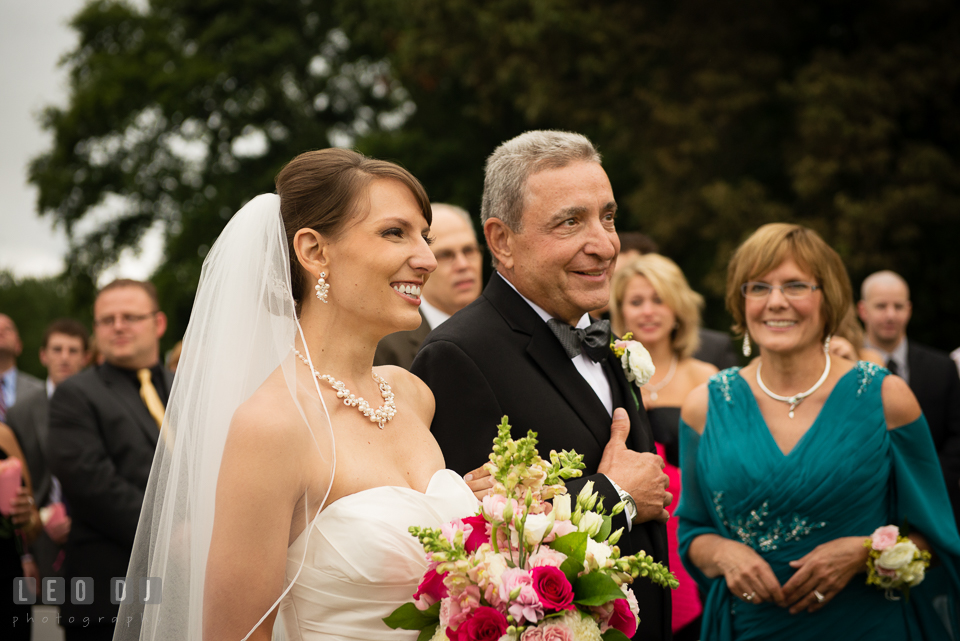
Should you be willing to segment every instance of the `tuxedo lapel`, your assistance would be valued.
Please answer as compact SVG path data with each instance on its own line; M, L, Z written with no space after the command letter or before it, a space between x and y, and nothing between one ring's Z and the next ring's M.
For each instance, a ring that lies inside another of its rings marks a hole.
M653 441L648 436L651 432L645 410L638 405L639 395L635 395L633 384L627 381L620 360L611 352L610 356L603 362L604 369L611 384L614 407L622 407L627 411L630 422L630 432L627 440L630 447L636 451L647 452L656 450Z
M530 339L526 351L560 395L570 406L602 447L609 439L610 417L598 396L579 372L548 325L543 320L501 276L494 274L483 294L499 312L514 331L529 335Z
M154 420L139 396L139 391L133 382L112 366L107 363L99 367L100 378L115 396L121 405L146 435L152 444L156 445L158 441L159 431Z

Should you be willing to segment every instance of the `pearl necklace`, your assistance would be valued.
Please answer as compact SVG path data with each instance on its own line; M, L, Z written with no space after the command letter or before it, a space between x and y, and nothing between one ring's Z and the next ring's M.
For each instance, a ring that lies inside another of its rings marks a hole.
M658 398L658 392L667 386L670 382L675 374L678 363L678 358L676 354L674 354L671 361L670 368L662 381L655 385L648 384L640 388L642 390L649 391L651 401L656 401Z
M337 397L343 399L343 403L348 406L355 407L373 423L377 423L380 429L384 429L385 423L391 420L396 415L397 411L393 393L389 384L374 372L373 377L378 384L384 403L382 407L374 410L365 399L356 396L349 391L343 382L335 379L329 375L321 375L311 366L309 362L296 348L292 347L293 351L303 363L310 367L312 374L319 380L329 383L337 392Z
M819 389L826 379L830 371L831 364L829 352L825 352L826 362L825 368L820 378L812 387L805 391L789 397L778 395L769 390L764 384L761 377L762 358L758 363L756 374L757 383L763 392L775 400L791 404L788 415L790 419L794 418L794 410L804 399Z

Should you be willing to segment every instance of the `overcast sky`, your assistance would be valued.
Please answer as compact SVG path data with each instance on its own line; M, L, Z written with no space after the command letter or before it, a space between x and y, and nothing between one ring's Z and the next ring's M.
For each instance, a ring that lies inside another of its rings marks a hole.
M18 276L54 275L62 269L67 244L64 231L52 229L51 218L39 218L36 209L36 189L27 185L27 167L30 160L50 147L52 138L41 130L37 116L45 106L51 104L64 105L67 97L67 73L56 64L63 55L75 46L76 36L67 24L84 4L84 0L0 0L0 84L0 247L0 269L8 269ZM141 278L147 277L159 260L159 246L154 237L140 257L126 256L110 274Z

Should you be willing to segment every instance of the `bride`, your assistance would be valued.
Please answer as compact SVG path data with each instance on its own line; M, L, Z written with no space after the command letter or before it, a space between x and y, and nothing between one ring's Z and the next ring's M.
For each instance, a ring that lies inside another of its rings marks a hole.
M476 498L460 477L444 469L444 458L429 430L434 410L433 394L418 378L397 367L372 367L375 348L383 335L419 326L420 288L437 263L429 247L430 203L420 183L403 168L338 148L300 154L276 176L277 195L258 195L231 220L206 259L163 427L164 435L152 469L128 576L136 589L141 578L162 578L161 602L122 604L114 639L267 639L282 630L289 639L416 639L416 632L388 629L381 619L412 597L426 564L420 546L406 530L410 525L433 526L476 510Z

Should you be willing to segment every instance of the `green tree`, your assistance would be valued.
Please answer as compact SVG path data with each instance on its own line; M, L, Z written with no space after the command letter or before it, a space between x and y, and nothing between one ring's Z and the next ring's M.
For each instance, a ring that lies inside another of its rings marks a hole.
M47 109L43 124L55 137L52 148L32 162L29 179L39 188L39 211L65 227L71 240L67 272L79 305L90 306L97 276L128 247L136 247L145 232L157 224L165 237L164 259L154 276L163 308L173 321L166 342L175 342L184 331L205 253L234 212L255 194L273 191L273 179L283 164L304 150L350 144L358 134L399 126L412 108L403 89L392 80L386 63L356 54L339 26L332 3L321 0L151 0L144 10L117 0L91 0L72 21L80 42L63 60L71 76L68 107Z
M347 32L377 56L386 56L419 109L402 130L360 140L369 150L389 152L421 173L431 193L450 194L475 212L479 204L478 160L499 142L525 129L553 127L581 131L598 143L621 206L620 228L645 230L684 267L694 286L708 295L710 321L723 325L722 300L726 263L737 244L761 224L774 221L796 222L816 228L844 257L855 285L874 269L893 268L913 283L915 315L910 334L947 349L960 333L960 303L950 293L960 269L960 257L951 247L960 236L958 160L960 156L960 9L946 0L800 3L630 2L581 3L570 0L496 0L479 4L462 0L411 0L400 7L384 0L362 0L346 13ZM449 150L448 135L472 144L486 143L485 149ZM470 156L470 166L443 161Z

